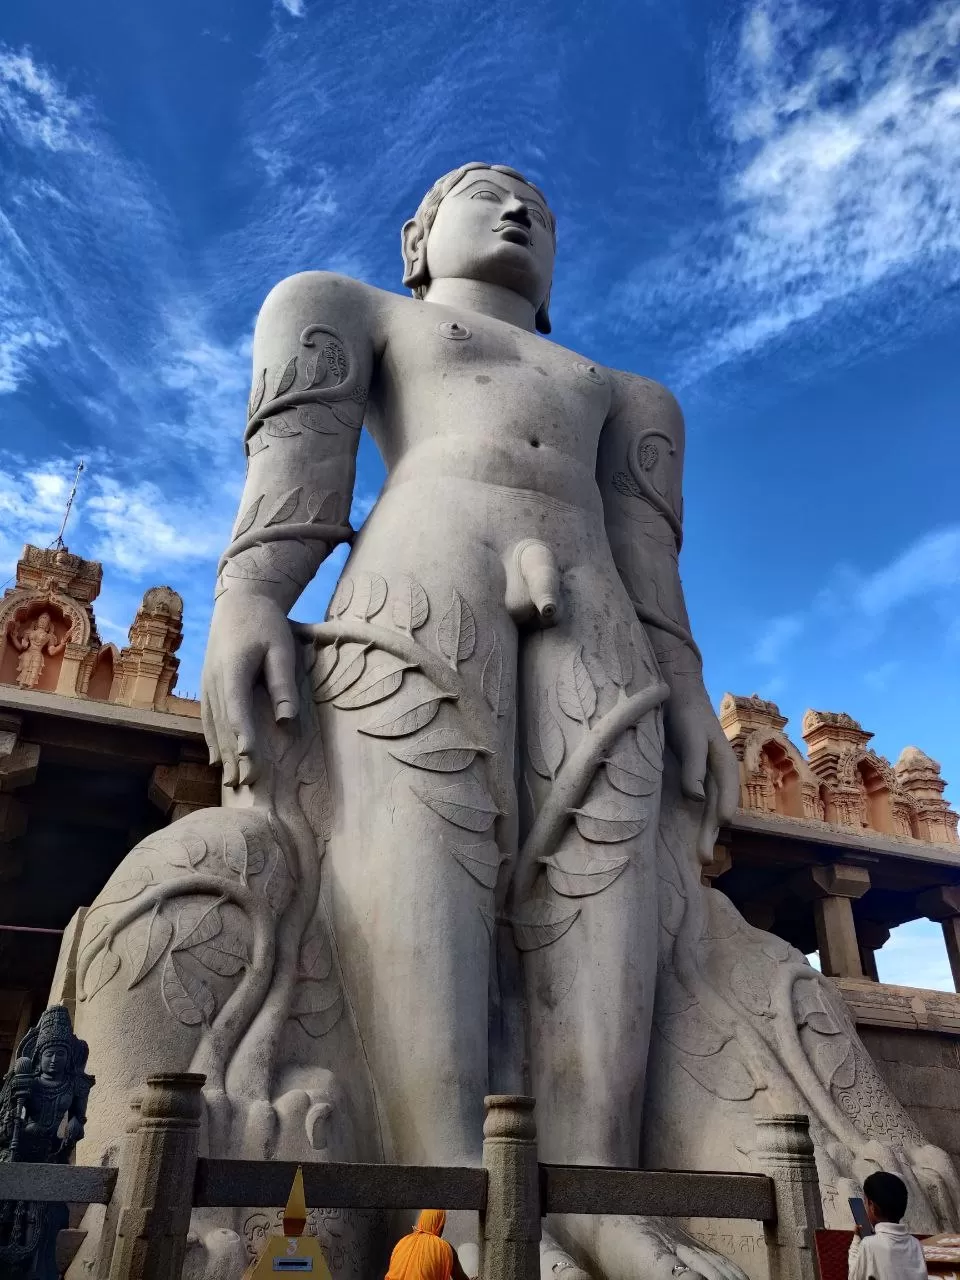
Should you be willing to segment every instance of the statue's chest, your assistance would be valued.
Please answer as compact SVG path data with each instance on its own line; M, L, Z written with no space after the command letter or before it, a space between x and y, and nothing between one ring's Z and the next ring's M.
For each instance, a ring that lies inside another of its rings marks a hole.
M575 353L539 338L503 325L491 326L469 316L417 327L392 346L388 357L393 385L403 398L432 398L435 404L449 408L452 402L488 415L548 418L582 428L585 419L602 425L610 406L610 386L607 372Z

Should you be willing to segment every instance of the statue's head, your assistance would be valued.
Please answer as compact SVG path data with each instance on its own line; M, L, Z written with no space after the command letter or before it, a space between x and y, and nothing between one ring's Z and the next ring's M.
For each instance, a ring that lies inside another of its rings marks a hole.
M63 1006L52 1006L43 1012L37 1025L34 1058L41 1075L47 1079L62 1081L72 1067L75 1050L85 1050L86 1046L74 1037L69 1014Z
M529 300L536 310L536 328L542 333L550 333L549 300L555 253L556 222L542 193L519 172L508 167L473 162L451 171L434 184L402 231L402 248L405 268L403 283L419 298L424 298L431 281L442 278L469 279L507 287Z
M51 619L49 613L43 612L37 617L37 624L41 630L49 630L51 625Z

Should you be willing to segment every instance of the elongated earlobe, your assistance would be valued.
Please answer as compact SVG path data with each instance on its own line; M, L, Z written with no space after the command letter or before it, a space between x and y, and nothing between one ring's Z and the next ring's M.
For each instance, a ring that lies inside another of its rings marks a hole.
M403 285L420 296L430 283L426 262L426 238L419 220L411 219L404 224L401 234L404 268Z

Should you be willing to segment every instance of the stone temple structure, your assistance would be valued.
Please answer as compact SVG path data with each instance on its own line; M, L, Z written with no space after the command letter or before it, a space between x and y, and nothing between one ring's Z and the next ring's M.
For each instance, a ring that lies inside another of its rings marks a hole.
M95 606L102 579L101 565L66 551L26 545L17 565L15 583L0 600L0 1070L5 1070L16 1041L46 1005L64 927L78 909L92 902L131 844L169 819L219 801L219 776L208 764L200 726L199 703L175 694L182 629L182 600L169 586L148 590L133 620L125 648L103 642L96 627Z
M773 749L737 752L710 706L678 576L684 431L680 409L666 388L547 342L556 227L544 195L511 168L471 163L436 182L401 233L408 299L323 271L294 276L273 290L258 318L246 438L247 480L232 538L220 561L201 705L207 742L223 769L223 806L195 811L138 841L64 941L59 983L73 986L77 1023L99 1079L79 1159L113 1158L120 1110L148 1072L193 1070L206 1076L204 1142L210 1155L455 1164L479 1162L484 1093L534 1093L544 1161L742 1171L757 1168L756 1121L777 1111L809 1114L828 1224L845 1222L845 1199L875 1167L898 1170L911 1184L911 1226L930 1230L960 1219L960 1184L949 1154L922 1132L866 1049L841 991L765 920L754 923L711 883L743 871L736 839L722 849L742 792L767 770L775 808L751 819L828 833L792 859L830 966L856 966L861 944L851 889L863 867L854 819L887 820L877 784L850 754L852 727L825 722L796 784ZM542 1268L612 1280L680 1274L732 1277L757 1269L753 1251L719 1238L699 1242L660 1221L562 1215L547 1221ZM213 1277L242 1270L249 1210L198 1217L186 1275ZM387 462L388 483L358 536L347 526L360 425L367 425ZM353 544L325 620L294 627L287 614L332 547ZM382 1238L369 1220L349 1213L338 1225L338 1276L357 1280L380 1269ZM890 794L891 840L933 849L901 824L931 820L933 796L916 791L913 809ZM61 640L39 619L15 641L55 660ZM93 1212L71 1276L90 1275L99 1222ZM758 905L803 933L802 920L772 887ZM469 1251L474 1223L451 1214L449 1236ZM776 796L800 795L800 816L778 814ZM822 743L823 777L803 809Z

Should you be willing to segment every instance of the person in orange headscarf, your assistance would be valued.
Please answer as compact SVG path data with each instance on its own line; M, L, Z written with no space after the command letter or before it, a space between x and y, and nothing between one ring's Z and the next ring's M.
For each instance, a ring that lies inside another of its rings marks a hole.
M388 1270L385 1280L468 1280L453 1247L441 1238L446 1218L444 1210L429 1209L421 1211L414 1231L399 1240L392 1253Z

